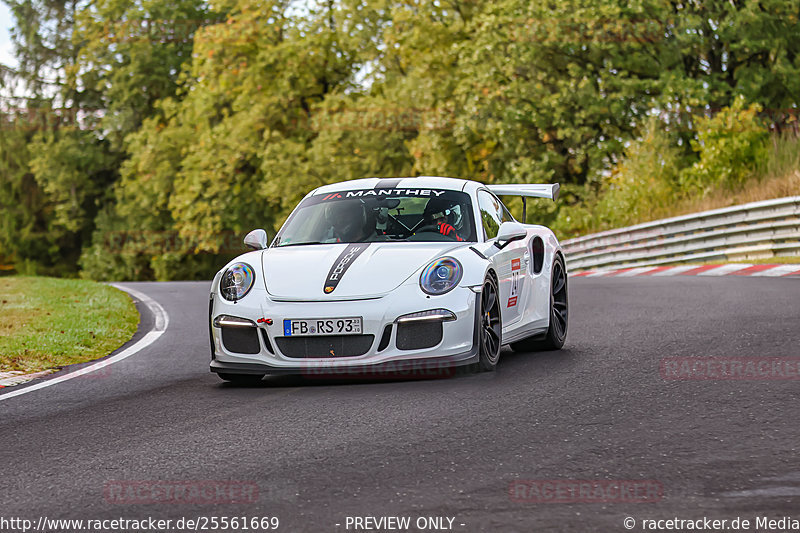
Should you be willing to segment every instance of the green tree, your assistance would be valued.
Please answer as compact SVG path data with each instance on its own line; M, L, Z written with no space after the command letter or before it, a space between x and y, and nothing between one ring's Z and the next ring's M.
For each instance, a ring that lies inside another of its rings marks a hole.
M42 125L35 130L20 130L18 112L0 141L0 188L7 196L0 255L32 265L73 267L78 253L87 276L144 279L207 276L232 250L227 235L240 235L257 226L275 229L303 195L319 185L360 177L435 174L474 178L487 182L561 182L561 202L530 205L528 219L569 229L621 224L626 215L648 217L677 187L702 192L718 184L736 187L765 156L761 148L767 131L792 129L800 85L797 3L788 0L684 2L585 0L536 4L520 0L449 0L438 2L371 0L324 0L299 8L289 0L139 1L5 0L18 20L14 36L20 68L0 75L7 92L14 83L29 99L26 112ZM746 133L731 131L727 121L732 117L765 126ZM134 230L150 232L151 240L124 238Z
M190 62L195 32L204 26L219 22L223 14L209 9L203 0L181 0L166 2L162 0L146 0L134 2L127 0L98 0L86 6L76 14L72 43L78 49L76 61L66 69L69 78L79 80L79 86L84 88L85 98L95 108L103 111L103 116L98 125L103 137L109 141L113 150L119 152L123 150L125 136L139 128L144 120L156 111L155 104L162 99L175 96L179 88L179 79L185 65Z
M759 163L767 159L769 132L757 117L762 107L757 103L746 107L744 98L738 97L731 106L723 108L720 112L712 116L697 118L697 140L692 142L692 147L699 155L699 159L682 173L684 188L700 195L704 195L715 187L723 186L732 190L742 185L751 176Z
M31 136L21 128L11 126L15 117L4 115L3 122L4 127L0 128L0 264L7 268L12 265L24 271L29 271L31 262L51 257L52 243L47 235L46 202L44 193L33 178L28 166L29 155L27 146Z

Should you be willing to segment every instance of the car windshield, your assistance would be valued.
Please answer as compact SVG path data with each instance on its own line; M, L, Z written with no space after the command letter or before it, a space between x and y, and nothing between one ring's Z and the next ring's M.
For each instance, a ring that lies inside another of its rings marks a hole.
M276 236L273 246L285 246L309 244L334 243L411 241L453 241L476 242L476 233L472 213L472 204L468 194L457 191L429 189L367 189L335 192L315 195L305 199L293 213Z

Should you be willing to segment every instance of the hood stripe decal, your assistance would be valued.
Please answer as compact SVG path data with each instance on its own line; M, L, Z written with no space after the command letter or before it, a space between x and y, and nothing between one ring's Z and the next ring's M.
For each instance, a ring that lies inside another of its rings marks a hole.
M386 178L381 180L375 185L374 189L393 189L397 187L402 180L407 178Z
M345 249L337 258L327 275L324 288L324 293L329 294L333 292L346 272L358 256L362 253L369 247L370 243L353 243L348 245Z

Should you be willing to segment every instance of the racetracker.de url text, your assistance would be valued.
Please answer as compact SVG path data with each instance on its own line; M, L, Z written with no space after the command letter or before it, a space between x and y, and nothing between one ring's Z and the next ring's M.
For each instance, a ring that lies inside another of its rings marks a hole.
M231 531L249 531L253 532L277 530L281 524L278 517L215 516L197 516L195 517L183 517L176 519L160 519L151 517L132 519L123 518L105 519L58 519L43 517L32 519L17 517L0 517L0 531L4 533L22 532L55 533L90 532L95 533L130 532L167 533L190 531L200 532Z

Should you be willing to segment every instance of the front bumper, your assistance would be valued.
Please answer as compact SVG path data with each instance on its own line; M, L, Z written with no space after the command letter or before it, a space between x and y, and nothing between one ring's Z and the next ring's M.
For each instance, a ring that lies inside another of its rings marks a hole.
M459 287L442 296L428 296L422 293L416 283L407 283L381 298L362 300L297 302L275 301L263 289L253 288L245 298L235 303L223 299L214 291L211 296L209 317L212 351L211 372L234 374L295 374L319 376L368 375L440 375L449 369L478 362L479 353L478 331L476 307L480 296L468 287ZM289 357L281 351L280 346L285 339L282 324L284 319L315 319L343 317L360 316L363 320L363 334L374 336L369 349L362 355L353 356ZM399 349L398 344L398 317L431 309L445 309L455 314L456 320L441 322L441 340L435 345L419 349ZM222 315L240 317L253 322L258 346L253 340L253 353L242 353L231 350L230 342L225 343L221 329L213 324L214 319ZM387 345L384 335L389 324L393 327Z
M217 373L262 375L266 374L279 375L302 375L308 377L330 378L345 377L439 377L451 375L453 370L458 367L478 363L477 343L476 347L462 354L447 357L407 359L367 365L338 365L333 362L321 362L313 365L276 367L266 364L242 363L227 363L216 360L212 360L210 367L211 371Z

